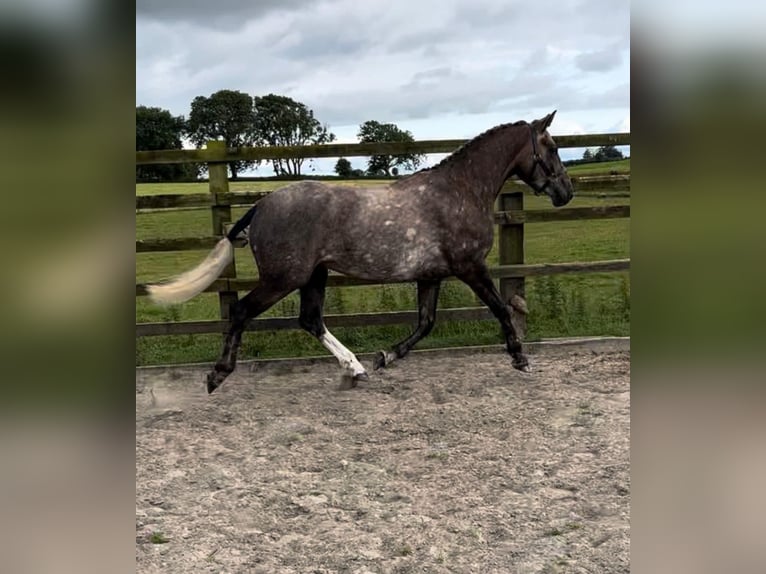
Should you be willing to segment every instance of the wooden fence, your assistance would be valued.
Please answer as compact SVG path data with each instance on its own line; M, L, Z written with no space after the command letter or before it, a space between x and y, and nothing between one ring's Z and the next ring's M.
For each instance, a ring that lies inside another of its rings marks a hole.
M209 193L184 195L174 194L136 197L136 210L179 209L210 209L212 221L211 235L206 237L136 240L136 252L168 252L212 248L225 233L232 220L231 206L250 205L269 192L230 192L226 163L239 160L265 160L281 158L304 158L368 156L378 154L429 153L449 153L460 147L467 140L434 140L406 143L394 142L283 147L226 148L224 142L211 141L201 150L165 150L136 152L136 165L207 162L209 177ZM515 292L523 296L525 277L570 273L621 271L629 269L630 259L542 264L524 264L524 228L526 223L630 217L630 205L524 210L525 185L518 181L508 181L499 197L495 217L499 240L499 266L490 269L492 276L499 280L499 289L507 302ZM219 293L220 320L140 323L136 325L136 337L146 336L227 332L229 309L240 291L249 291L255 284L255 278L239 278L233 262L206 291ZM629 197L630 175L572 177L577 195L619 197ZM361 326L412 323L417 322L417 311L331 315L326 316L327 326ZM592 147L606 145L629 145L630 133L556 136L557 147ZM491 319L489 311L483 308L439 309L437 316L439 321ZM250 322L249 330L299 329L297 317L258 318ZM327 286L373 285L377 282L330 274ZM136 296L146 296L145 284L136 284ZM525 326L521 317L518 327L523 331ZM275 190L282 184L274 182Z

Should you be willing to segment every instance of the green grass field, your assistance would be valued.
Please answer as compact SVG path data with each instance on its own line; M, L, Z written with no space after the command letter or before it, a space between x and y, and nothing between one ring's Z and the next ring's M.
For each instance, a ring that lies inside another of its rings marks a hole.
M528 278L526 291L529 310L527 340L563 336L594 335L625 335L629 334L630 284L628 273L605 273ZM528 263L598 260L629 257L629 219L614 219L526 224L525 256ZM365 287L328 288L326 313L349 313L415 309L415 285L388 285ZM221 335L213 334L137 338L136 364L159 364L215 360L220 350ZM185 210L141 212L136 214L136 239L200 236L211 234L211 214L206 208ZM240 358L300 356L326 354L325 349L309 335L299 331L245 333ZM419 344L418 348L501 343L499 325L493 321L439 323L431 334ZM217 294L204 294L185 304L168 308L154 307L145 296L136 298L136 322L215 319L219 316ZM136 281L143 282L164 279L194 266L206 255L205 251L141 253L136 255ZM336 336L355 352L374 351L391 345L409 333L410 326L333 329ZM468 288L451 280L443 284L439 305L445 307L478 306L479 302ZM184 184L137 184L137 195L165 193L205 193L207 183ZM614 172L630 173L629 159L619 162L574 166L568 170L571 175L588 175ZM298 310L298 295L292 294L272 308L265 316L295 316ZM248 248L236 251L238 277L254 277L256 269ZM628 198L610 198L607 193L605 198L575 197L570 207L627 204ZM231 182L231 191L255 191L276 189L281 182ZM528 209L551 209L549 199L530 195L524 198ZM497 252L494 248L489 257L490 266L497 264ZM233 209L234 219L246 211L245 207ZM371 185L368 181L347 182L351 185Z
M571 175L575 176L609 174L625 174L630 173L630 158L616 161L584 164L567 167L567 172Z

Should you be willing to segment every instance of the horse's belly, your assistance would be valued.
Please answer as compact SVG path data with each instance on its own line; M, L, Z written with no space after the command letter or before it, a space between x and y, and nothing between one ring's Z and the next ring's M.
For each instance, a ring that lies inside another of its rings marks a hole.
M398 249L388 248L384 244L365 250L356 247L350 252L324 258L324 263L328 268L343 274L363 279L384 282L398 282L422 279L443 277L449 275L447 264L442 255L441 250L437 245L415 242Z

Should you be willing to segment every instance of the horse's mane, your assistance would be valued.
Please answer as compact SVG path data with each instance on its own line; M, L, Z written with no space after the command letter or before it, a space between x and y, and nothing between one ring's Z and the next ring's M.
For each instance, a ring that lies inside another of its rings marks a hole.
M473 147L473 144L478 143L504 129L509 127L523 125L529 123L523 120L515 122L502 124L495 126L466 142L455 151L443 159L438 163L430 167L418 171L413 174L426 172L451 165L454 162L460 161L466 154L469 149Z

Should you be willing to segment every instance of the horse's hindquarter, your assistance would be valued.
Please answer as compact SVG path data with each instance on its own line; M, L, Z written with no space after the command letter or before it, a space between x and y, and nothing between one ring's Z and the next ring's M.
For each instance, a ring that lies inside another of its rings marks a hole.
M295 282L298 287L308 280L318 260L317 250L325 241L326 228L334 226L331 197L327 186L318 182L305 181L294 183L273 192L260 201L249 230L250 245L261 276L270 276Z

